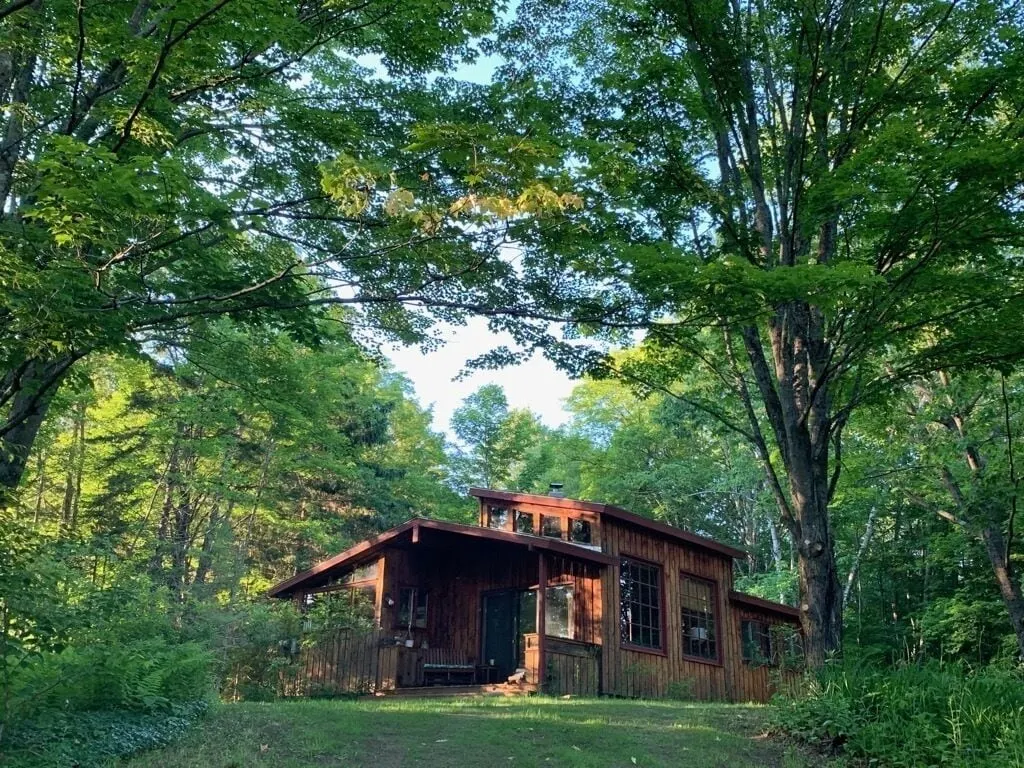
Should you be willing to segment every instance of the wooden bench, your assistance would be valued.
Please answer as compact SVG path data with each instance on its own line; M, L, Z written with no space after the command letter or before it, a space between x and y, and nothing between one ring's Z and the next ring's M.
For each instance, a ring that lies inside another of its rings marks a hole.
M471 685L475 682L476 668L474 664L451 663L439 663L426 662L422 664L424 686L441 685Z

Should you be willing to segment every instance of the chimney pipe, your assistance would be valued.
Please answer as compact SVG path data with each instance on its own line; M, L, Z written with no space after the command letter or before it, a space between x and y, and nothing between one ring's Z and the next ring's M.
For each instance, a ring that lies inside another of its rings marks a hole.
M563 488L563 483L550 483L549 492L548 496L559 498L564 498L565 494Z

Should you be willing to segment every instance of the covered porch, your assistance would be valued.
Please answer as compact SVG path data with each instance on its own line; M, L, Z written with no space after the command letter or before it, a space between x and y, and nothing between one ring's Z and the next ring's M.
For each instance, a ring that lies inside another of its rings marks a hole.
M340 632L338 641L304 651L304 688L332 688L377 693L455 686L500 686L528 692L543 687L555 693L597 694L600 690L602 594L601 573L613 560L595 549L542 537L430 520L414 520L321 565L319 572L302 574L276 588L277 596L292 596L301 602L322 594L358 590L373 598L377 629L355 641L351 633Z

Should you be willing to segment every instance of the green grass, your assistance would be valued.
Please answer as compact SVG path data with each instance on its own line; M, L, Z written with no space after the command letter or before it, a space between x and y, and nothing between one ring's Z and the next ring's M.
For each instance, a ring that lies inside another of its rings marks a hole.
M173 746L141 755L126 763L133 768L222 768L322 766L424 766L428 768L487 766L576 766L581 767L652 766L793 768L818 764L760 736L764 718L764 707L719 704L532 697L528 698L305 700L264 704L246 703L218 706L194 732Z

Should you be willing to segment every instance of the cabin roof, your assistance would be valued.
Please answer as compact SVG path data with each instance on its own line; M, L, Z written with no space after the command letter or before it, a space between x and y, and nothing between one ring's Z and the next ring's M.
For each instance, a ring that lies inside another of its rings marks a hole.
M702 549L732 558L746 558L748 553L739 549L677 527L643 517L617 506L601 503L544 495L502 491L480 488L470 488L469 494L482 499L492 499L517 503L527 503L563 509L593 512L681 541Z
M793 620L799 621L800 617L800 611L794 607L760 598L740 592L732 591L729 595L730 601L746 607L761 611L773 613L787 618Z
M421 529L444 532L474 538L509 543L530 548L550 551L578 559L605 565L617 563L615 558L587 547L551 538L417 517L317 563L311 568L277 584L267 591L268 596L277 597L286 595L304 583L335 568L364 561L389 544L395 543L402 538L417 539Z

